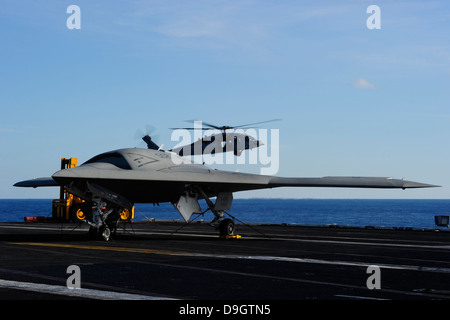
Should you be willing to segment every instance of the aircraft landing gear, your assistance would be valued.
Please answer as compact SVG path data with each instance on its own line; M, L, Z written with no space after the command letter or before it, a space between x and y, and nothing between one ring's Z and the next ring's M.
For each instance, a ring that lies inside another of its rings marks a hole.
M106 223L105 225L97 226L93 226L91 225L89 229L89 235L92 239L97 238L100 236L102 237L104 241L109 241L111 240L112 232L110 226L109 227Z
M102 236L105 241L109 241L111 237L111 232L108 226L106 225L105 225L100 228L100 232Z
M96 239L100 236L102 237L104 241L110 241L111 239L111 231L109 227L105 225L98 228L95 226L90 226L89 231L89 235L91 239Z
M211 222L210 225L215 228L219 230L219 234L220 238L227 239L233 238L234 240L241 237L235 233L235 224L233 220L228 218L223 217L227 214L234 219L231 215L225 211L230 209L233 197L231 192L219 192L217 195L216 202L212 203L207 194L203 191L201 187L197 186L194 190L195 192L199 193L206 202L208 206L208 210L211 210L215 217Z
M235 223L230 219L225 219L221 221L220 221L218 226L219 232L221 237L231 237L235 235Z
M112 231L111 230L115 231L117 227L119 216L119 209L108 207L108 202L102 202L101 199L94 199L93 204L92 216L91 219L83 220L90 225L89 235L93 238L99 235L106 241L108 241L111 239Z

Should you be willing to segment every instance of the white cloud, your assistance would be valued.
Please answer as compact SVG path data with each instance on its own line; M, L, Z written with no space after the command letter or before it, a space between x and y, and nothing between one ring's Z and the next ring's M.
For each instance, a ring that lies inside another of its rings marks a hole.
M363 78L359 78L358 80L354 81L352 85L354 88L361 89L375 89L375 85L371 83L367 80Z

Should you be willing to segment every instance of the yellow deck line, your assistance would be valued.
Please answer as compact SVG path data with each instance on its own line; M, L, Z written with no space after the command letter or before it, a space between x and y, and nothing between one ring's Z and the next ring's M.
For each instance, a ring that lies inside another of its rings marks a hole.
M109 251L124 252L139 253L150 254L171 255L186 255L186 252L165 250L160 250L137 248L117 247L86 245L63 244L53 243L26 242L13 243L20 245L39 246L52 247L67 248L71 248L91 250L100 250Z

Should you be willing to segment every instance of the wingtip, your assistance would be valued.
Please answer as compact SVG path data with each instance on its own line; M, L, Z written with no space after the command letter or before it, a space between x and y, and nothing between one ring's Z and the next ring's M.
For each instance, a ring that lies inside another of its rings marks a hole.
M435 185L422 183L411 181L402 180L404 181L403 185L403 189L410 188L426 188L443 187L439 185Z

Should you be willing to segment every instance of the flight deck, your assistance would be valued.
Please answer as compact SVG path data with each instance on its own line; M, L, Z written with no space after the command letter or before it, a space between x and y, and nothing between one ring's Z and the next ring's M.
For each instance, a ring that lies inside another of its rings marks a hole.
M220 239L217 231L206 223L191 223L164 221L138 223L122 223L110 241L89 237L88 224L64 223L0 223L0 299L88 299L181 300L197 301L206 300L267 300L450 300L450 233L445 230L406 230L276 225L236 225L241 239ZM69 266L77 266L79 270L79 289L68 288Z

